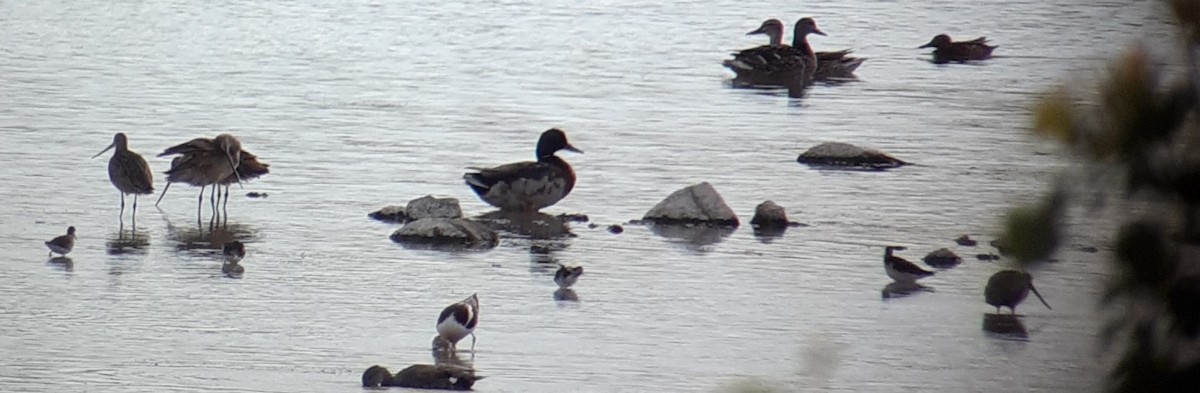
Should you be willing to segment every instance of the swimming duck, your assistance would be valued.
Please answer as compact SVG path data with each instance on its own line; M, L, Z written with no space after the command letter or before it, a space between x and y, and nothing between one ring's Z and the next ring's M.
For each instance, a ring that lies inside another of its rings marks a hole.
M990 305L995 306L998 314L1002 306L1007 306L1015 315L1015 307L1021 303L1028 295L1031 290L1048 309L1052 309L1032 284L1032 278L1029 273L1012 270L1004 270L991 275L985 288L985 301Z
M467 368L440 365L419 364L408 367L393 375L384 367L377 365L372 366L365 370L362 376L362 386L367 387L403 387L423 389L457 390L461 391L470 390L475 382L485 377L475 375L474 370Z
M75 234L76 230L74 226L70 226L67 230L67 234L65 235L59 236L49 241L44 242L51 252L47 255L52 257L53 253L58 253L64 257L71 252L76 240L76 236Z
M565 161L554 154L560 150L584 153L570 144L564 132L556 128L551 128L541 134L536 147L537 161L518 162L491 168L472 168L479 171L464 174L464 181L483 201L504 211L535 212L543 208L553 205L567 196L575 185L576 177L570 165Z
M449 349L455 350L457 342L469 335L472 337L472 351L475 344L475 336L473 332L478 322L479 314L479 301L476 293L467 298L444 308L438 318L436 328L439 337L449 343ZM438 349L439 340L435 339L434 349Z
M244 268L238 263L245 257L245 251L244 244L239 241L232 241L224 245L222 250L223 252L224 260L222 268L222 272L227 275L240 275L244 273Z
M782 38L782 23L773 19L765 22L759 28L746 34L767 34L772 37L772 44L745 50L734 55L734 59L725 61L724 65L734 71L736 75L733 82L735 86L792 86L799 82L806 84L812 81L818 67L818 60L807 41L807 34L827 35L816 26L813 18L802 18L795 24L793 42L791 47L780 44L775 36L775 32Z
M952 61L960 63L971 60L985 60L991 58L992 51L998 46L987 45L986 37L980 37L974 40L961 42L954 42L947 34L939 34L928 43L917 48L936 48L933 53L934 63L940 64L944 64Z
M886 274L896 282L905 283L915 283L916 280L934 275L934 273L923 269L915 264L904 259L893 255L893 250L905 250L907 247L897 246L885 246L884 263Z
M814 80L840 79L854 78L853 72L867 59L847 56L853 51L848 49L834 52L815 52L817 63L817 68L813 76ZM771 48L782 48L787 46L782 44L782 38L784 34L784 24L776 19L768 19L757 29L747 34L764 34L768 36L770 41L769 45L765 45L740 52L751 56L761 53L769 52Z
M555 283L561 288L568 288L574 285L583 273L583 267L579 266L571 268L566 267L565 265L559 264L559 269L556 271L554 279Z

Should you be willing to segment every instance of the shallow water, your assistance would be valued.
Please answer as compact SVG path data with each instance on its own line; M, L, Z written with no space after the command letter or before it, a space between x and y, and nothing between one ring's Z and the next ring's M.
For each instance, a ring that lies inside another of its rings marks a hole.
M375 363L395 369L432 360L427 349L440 308L478 291L482 307L474 367L488 378L475 385L478 391L713 391L752 379L790 391L1094 391L1098 374L1095 303L1106 242L1100 236L1074 232L1069 246L1035 278L1054 311L1030 301L1021 307L1026 336L984 332L983 283L1005 264L972 259L990 247L954 247L952 239L965 232L985 243L995 237L997 217L1014 202L1031 200L1065 164L1057 149L1028 135L1030 102L1049 85L1094 69L1138 36L1162 40L1168 33L1158 2L1078 1L926 2L919 6L861 0L779 11L777 3L607 2L573 5L537 1L443 2L194 2L155 0L133 3L77 2L0 3L0 200L0 247L8 251L0 266L0 383L6 391L219 391L300 392L358 391L359 372ZM460 181L464 168L530 159L538 132L560 126L586 154L564 154L581 178L573 193L547 213L585 212L599 228L574 223L576 237L549 241L510 237L487 253L403 249L386 238L397 226L366 219L372 210L428 194L458 198L469 215L490 211ZM136 233L118 230L118 195L108 181L105 158L88 159L111 141L113 132L125 132L158 174L170 161L153 154L194 137L232 132L273 171L233 193L227 230L212 234L195 219L196 189L176 184L156 210L152 198L141 198ZM858 72L861 82L811 88L804 100L787 99L781 91L729 90L720 62L728 52L766 41L743 35L768 16L790 20L810 14L830 36L811 39L818 50L852 48L868 60ZM746 222L759 202L773 199L807 227L791 228L782 238L757 239L748 227L701 242L665 237L635 225L614 236L603 227L637 218L672 190L709 180ZM879 262L884 244L907 244L909 260L948 246L968 260L923 282L929 289L903 298L880 299L887 279ZM803 149L828 140L875 147L918 165L887 172L830 172L801 167L793 160ZM976 65L933 66L917 47L942 31L966 39L985 34L1000 46L996 59ZM550 261L586 266L573 302L555 302ZM246 274L240 281L221 277L218 244L234 238L247 242ZM61 234L69 224L80 228L70 265L47 262L41 242ZM265 200L241 197L249 191L266 192Z

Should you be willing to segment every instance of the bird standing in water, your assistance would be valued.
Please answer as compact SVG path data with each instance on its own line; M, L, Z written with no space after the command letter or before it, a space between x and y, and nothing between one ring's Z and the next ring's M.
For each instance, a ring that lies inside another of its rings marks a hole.
M583 267L579 266L571 268L566 267L565 265L559 264L559 268L555 274L554 281L559 287L564 289L569 288L575 284L580 276L583 274Z
M108 171L111 183L121 192L121 210L120 214L123 224L123 212L125 205L125 194L133 194L133 208L132 219L136 226L137 196L141 194L153 194L153 175L145 159L137 153L129 150L126 134L116 133L111 144L99 153L92 157L94 159L111 149L115 149L114 153L109 162Z
M76 239L76 230L74 226L70 226L67 230L67 234L65 235L59 236L49 241L44 242L51 252L47 255L52 257L54 253L57 253L64 257L73 250Z
M905 250L907 247L897 246L885 246L884 262L885 270L887 275L895 281L901 283L915 283L916 280L934 275L934 273L923 269L915 264L904 259L893 255L893 250Z
M1032 284L1032 278L1029 273L1012 270L1004 270L991 275L985 288L985 301L996 308L998 314L1002 306L1010 307L1011 313L1015 315L1015 307L1024 301L1031 290L1048 309L1052 309Z
M473 332L478 322L479 314L479 301L476 293L464 300L446 307L439 316L436 329L440 338L448 342L451 350L456 350L456 343L469 335L473 338L471 349L473 351L476 339Z

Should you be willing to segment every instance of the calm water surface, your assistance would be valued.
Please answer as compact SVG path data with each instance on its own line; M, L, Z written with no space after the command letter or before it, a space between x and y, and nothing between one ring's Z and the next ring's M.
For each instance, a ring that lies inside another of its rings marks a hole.
M982 284L1003 265L968 257L991 249L954 247L952 239L965 233L985 241L995 237L997 216L1014 202L1031 200L1065 163L1056 149L1028 136L1030 100L1054 82L1092 70L1139 36L1162 40L1168 31L1158 2L1097 1L907 2L852 1L779 9L780 2L603 1L577 5L538 1L428 2L388 1L259 2L151 0L135 2L0 2L0 248L0 385L6 391L162 392L166 391L355 392L363 368L432 362L427 348L440 308L477 291L483 303L474 366L488 378L475 386L485 392L563 392L718 391L751 379L788 391L1093 391L1099 372L1095 299L1107 242L1104 238L1075 232L1058 261L1037 273L1038 285L1055 310L1031 302L1022 307L1027 339L983 332ZM561 126L586 154L566 155L581 179L571 196L547 212L585 212L601 228L574 225L576 237L549 241L509 237L492 251L461 253L405 249L386 238L397 226L371 221L366 212L428 194L459 198L469 215L490 211L460 181L464 168L530 159L538 132ZM196 227L194 187L174 186L158 210L142 198L135 234L118 230L118 194L107 180L105 158L88 159L111 141L113 132L125 132L158 173L170 165L154 153L194 137L233 131L273 172L233 192L228 230L212 234ZM811 14L830 36L811 39L818 50L850 48L867 58L858 83L815 87L800 101L777 92L729 89L720 62L728 53L766 40L742 35L768 16L792 20ZM745 222L758 202L771 198L808 226L789 230L781 239L757 239L747 226L707 243L668 238L636 225L615 236L602 227L639 217L669 192L700 181L711 181ZM880 299L887 280L879 260L885 244L910 245L909 260L948 245L969 260L924 282L931 291L897 299ZM876 147L921 165L885 173L816 171L794 163L799 151L826 140ZM933 66L916 47L942 31L964 39L984 34L1000 45L997 59L978 65ZM556 302L549 260L587 267L574 302ZM248 242L247 273L241 281L221 277L218 244L234 238ZM48 263L42 243L72 225L80 228L71 266ZM243 198L247 191L267 192L267 199Z

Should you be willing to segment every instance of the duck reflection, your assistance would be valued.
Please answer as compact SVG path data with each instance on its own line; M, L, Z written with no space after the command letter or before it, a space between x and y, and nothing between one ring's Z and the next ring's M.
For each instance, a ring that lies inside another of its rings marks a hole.
M992 314L984 313L982 329L985 331L1006 337L1024 339L1028 339L1028 333L1026 327L1017 315L1009 314Z
M661 225L649 224L650 231L657 235L684 245L689 249L696 251L705 251L705 247L719 242L734 232L737 228L726 226L690 225Z
M570 231L568 221L563 218L535 212L531 213L493 211L474 218L495 230L511 233L521 237L544 240L565 238L574 236Z
M882 289L882 299L897 299L923 292L935 292L932 288L913 282L891 282Z
M150 240L149 236L144 233L140 234L132 230L127 231L119 228L114 234L111 234L106 242L106 254L111 255L136 254L144 254L149 244Z
M61 269L67 272L73 272L73 261L71 258L63 256L56 257L50 258L47 262L48 265Z

